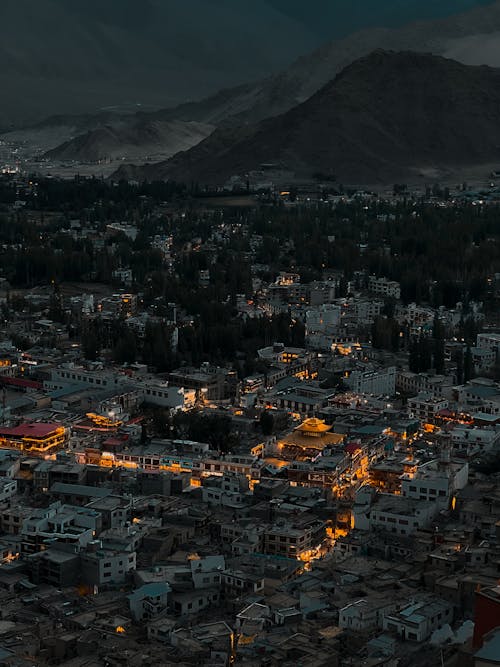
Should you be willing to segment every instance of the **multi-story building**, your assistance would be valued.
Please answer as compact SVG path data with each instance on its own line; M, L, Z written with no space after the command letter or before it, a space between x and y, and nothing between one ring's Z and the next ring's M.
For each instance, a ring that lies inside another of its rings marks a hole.
M369 632L381 627L382 625L384 614L389 613L396 607L396 602L377 598L376 600L361 599L348 604L339 610L339 627L343 629L362 632Z
M45 509L37 509L24 521L20 532L23 542L22 546L25 553L33 553L43 549L47 543L55 541L68 544L77 548L86 546L101 529L101 517L99 513L90 509L66 505L59 502L55 502Z
M418 419L423 423L435 424L436 418L439 412L448 408L449 403L448 400L436 398L428 394L419 394L418 396L408 399L408 412L410 417Z
M454 494L459 490L465 487L468 481L468 473L469 467L467 461L460 461L445 463L437 461L432 461L418 467L415 475L403 475L401 483L401 495L407 498L437 503L440 508L449 509Z
M196 400L196 390L154 381L147 381L142 384L140 391L144 403L160 407L168 408L174 410L186 410L194 407Z
M392 396L395 394L396 374L396 367L389 367L378 370L368 370L370 371L355 370L350 373L348 378L344 378L344 382L350 390L357 393Z
M69 429L60 424L55 423L27 422L14 427L0 426L0 447L15 449L37 455L43 454L59 448L63 448L69 441Z
M136 567L136 552L121 551L102 547L100 541L93 541L88 544L86 551L80 554L81 562L81 570L83 581L87 584L93 586L114 585L124 583L130 573L134 571Z
M378 294L382 296L396 299L400 299L401 293L400 284L397 282L389 280L383 277L379 278L374 275L370 275L368 281L368 290L373 293Z
M426 640L431 636L432 632L446 624L451 624L453 621L453 606L445 600L432 597L414 602L412 601L397 612L384 616L383 625L384 630L397 634L401 639L410 641L421 642Z
M171 588L169 584L165 582L146 584L127 596L131 613L133 618L137 622L151 620L160 616L167 611L169 593L171 592Z
M306 555L320 545L325 536L325 530L326 526L324 522L320 520L312 520L302 524L298 522L289 522L282 520L277 522L271 527L266 528L263 537L263 548L265 554L275 555L298 559L306 557Z

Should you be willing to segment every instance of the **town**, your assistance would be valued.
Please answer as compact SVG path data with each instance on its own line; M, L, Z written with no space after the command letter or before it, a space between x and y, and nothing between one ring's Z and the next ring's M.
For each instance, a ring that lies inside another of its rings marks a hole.
M229 665L386 666L500 664L500 333L499 196L493 184L482 190L429 186L417 191L400 184L378 194L327 183L285 189L239 183L228 191L206 191L169 182L148 184L27 176L14 172L0 175L0 665L20 666Z

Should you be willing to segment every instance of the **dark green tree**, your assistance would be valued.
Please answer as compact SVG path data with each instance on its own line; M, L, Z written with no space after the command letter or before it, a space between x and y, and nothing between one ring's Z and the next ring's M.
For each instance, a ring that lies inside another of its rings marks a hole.
M272 435L274 428L274 418L270 410L266 410L262 412L260 419L260 423L262 431L265 436L269 436Z
M468 344L464 357L464 382L468 382L470 380L474 377L474 366L472 354L470 346Z

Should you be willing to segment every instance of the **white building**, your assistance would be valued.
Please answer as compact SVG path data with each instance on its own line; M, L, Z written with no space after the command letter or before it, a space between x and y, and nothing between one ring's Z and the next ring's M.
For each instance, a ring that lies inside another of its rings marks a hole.
M356 529L368 531L378 530L399 535L409 535L417 530L429 527L434 517L439 510L438 504L422 500L417 500L399 495L376 493L369 487L362 487L356 495L356 501L353 507L353 514Z
M140 390L144 403L175 410L186 410L194 407L196 400L196 390L192 389L187 389L176 386L172 386L167 383L156 382L152 381L146 381L141 385Z
M374 630L382 626L384 614L392 612L395 609L396 603L387 601L360 599L341 608L339 612L339 620L338 624L340 628L363 632Z
M397 282L389 280L383 277L377 278L374 274L368 278L368 287L369 291L389 298L400 299L401 293L400 284Z
M13 497L17 492L17 481L6 477L0 479L0 502L4 502L9 499Z
M463 426L459 427L455 427L450 433L452 445L455 450L463 452L468 456L481 452L488 451L500 440L500 432L492 429L480 428L469 428Z
M496 354L500 349L500 333L477 333L476 346L479 348L487 349Z
M422 642L428 639L433 632L444 625L453 623L453 608L451 604L444 600L432 597L415 602L411 602L396 613L391 614L384 617L383 625L383 629L397 634L401 639L418 642Z
M440 508L448 508L455 493L467 485L469 467L467 461L444 463L437 461L432 461L418 467L415 476L403 475L401 486L401 493L403 497L418 500L437 503Z
M132 617L136 621L145 621L153 619L167 611L168 598L171 588L167 582L158 582L144 585L127 596Z
M447 409L449 404L448 400L444 399L435 398L431 395L423 393L415 397L408 399L408 412L410 417L419 419L422 423L434 423L437 415L441 410Z
M402 393L408 395L414 395L424 392L430 394L436 398L444 398L451 399L453 395L453 381L451 377L439 375L434 376L423 373L414 373L410 371L403 371L399 370L396 374L396 389Z
M330 350L332 345L332 338L338 333L341 322L341 307L333 304L328 304L312 309L306 311L306 327L305 340L308 347L319 350Z
M379 370L363 371L357 370L353 371L348 378L344 380L345 383L351 391L358 393L393 396L395 394L396 376L396 367L390 367Z

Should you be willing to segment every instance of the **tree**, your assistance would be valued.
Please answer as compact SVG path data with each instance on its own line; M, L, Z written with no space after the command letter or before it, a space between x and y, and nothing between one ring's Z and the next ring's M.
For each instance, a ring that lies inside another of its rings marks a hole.
M457 371L457 384L462 385L464 381L464 356L462 348L458 353L456 357Z
M440 375L444 373L445 368L444 347L444 328L436 313L434 317L433 326L433 359L435 372Z
M434 339L434 350L433 354L434 362L434 367L436 374L440 375L444 374L445 368L444 344L444 340L440 339Z
M472 354L470 346L468 345L465 352L464 361L464 381L467 382L474 377L474 366Z
M82 338L82 353L85 359L92 361L96 360L100 352L100 346L98 337L96 333L93 328L86 334Z
M137 343L135 334L130 328L125 326L123 333L116 342L113 352L113 356L116 362L121 363L135 363L137 355Z
M261 415L260 419L260 423L262 431L265 436L269 436L272 435L274 428L274 417L270 410L265 410Z

